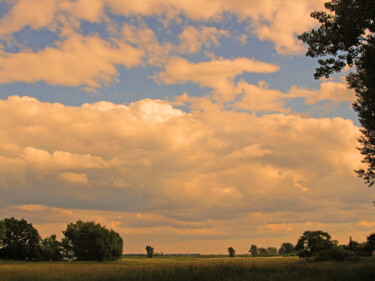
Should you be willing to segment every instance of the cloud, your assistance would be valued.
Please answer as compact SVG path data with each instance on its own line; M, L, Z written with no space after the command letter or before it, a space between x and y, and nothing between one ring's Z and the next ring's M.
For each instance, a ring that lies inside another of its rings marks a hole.
M78 183L83 184L88 183L88 179L86 174L82 173L72 173L68 172L70 173L60 173L59 175L59 179L72 183Z
M188 245L194 248L207 237L221 241L232 238L235 230L237 240L247 239L284 242L279 240L299 236L306 228L305 222L322 223L331 234L348 232L361 221L370 221L371 195L352 171L360 167L361 154L355 148L359 130L351 121L340 118L304 118L292 115L272 114L257 116L253 114L228 110L207 101L204 110L193 110L189 114L175 108L166 101L143 100L127 105L102 102L74 107L41 102L33 98L14 96L0 102L0 113L3 117L0 126L1 145L0 158L1 215L23 215L42 227L45 233L57 232L66 223L80 218L99 221L116 228L131 241L134 251L141 249L150 232L160 246L187 249ZM37 208L32 212L21 211L18 206L23 206L26 202L46 208L57 208L63 217L50 218L50 222L44 225L40 222L43 211ZM277 226L284 231L281 238L275 238ZM357 237L365 236L366 228Z
M56 0L21 0L15 2L8 13L3 16L0 21L0 37L6 35L16 32L20 30L26 26L29 26L33 29L39 29L47 26L54 22L54 18L56 10Z
M289 96L294 97L304 97L307 105L315 104L321 101L328 100L338 103L345 102L350 102L352 103L355 99L355 94L353 90L348 88L347 84L342 82L337 82L327 81L322 83L319 90L310 90L298 87L295 86L291 88L289 92Z
M1 50L0 57L0 83L4 83L23 82L32 83L40 81L44 81L52 85L64 85L74 87L85 86L90 89L94 89L104 84L108 84L115 80L118 73L116 66L121 65L130 68L140 63L142 52L126 44L120 42L116 45L110 43L96 36L90 36L84 37L77 34L61 42L55 47L47 47L44 49L36 52L24 51L17 53L8 53Z
M214 27L200 26L198 29L193 26L186 26L180 35L178 36L181 42L181 46L179 48L185 50L190 53L195 53L201 51L203 45L208 48L212 47L210 45L218 46L219 42L218 38L224 36L229 36L229 32L225 30L220 30Z
M127 17L136 16L164 16L168 19L174 19L181 15L196 21L218 21L223 18L223 14L233 14L240 20L247 21L253 33L257 35L260 40L266 40L274 43L276 50L279 54L299 54L305 50L295 36L314 26L316 22L310 18L310 13L316 9L323 9L324 0L304 0L297 3L287 0L248 1L238 0L226 0L218 1L208 0L200 1L154 0L130 1L108 0L81 0L75 1L65 0L45 0L41 1L29 0L20 0L14 2L9 11L0 21L0 36L14 33L27 26L34 29L47 28L64 30L68 26L73 24L73 29L78 30L81 21L98 22L106 17L107 9L116 14ZM191 52L199 48L200 41L196 41L188 47ZM184 37L196 37L193 30L188 30ZM210 40L215 44L215 38L209 35ZM35 13L28 13L31 9ZM200 31L205 35L205 30Z
M195 63L190 62L186 59L177 57L170 60L168 64L164 67L166 68L155 78L167 84L183 83L190 82L198 83L202 87L214 88L214 95L217 100L224 100L229 101L240 93L233 81L235 77L245 72L266 73L270 73L278 71L279 67L273 64L263 62L253 59L243 58L215 60L203 62Z

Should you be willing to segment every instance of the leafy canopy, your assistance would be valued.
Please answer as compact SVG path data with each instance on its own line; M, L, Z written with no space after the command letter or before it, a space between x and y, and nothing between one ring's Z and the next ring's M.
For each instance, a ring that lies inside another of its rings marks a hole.
M353 108L358 114L359 120L363 128L361 130L362 135L359 139L361 153L364 157L362 162L367 165L367 169L360 169L356 171L359 176L363 178L370 187L375 183L375 0L333 0L324 4L327 11L315 11L310 15L319 21L320 25L317 29L313 29L300 35L299 38L309 45L306 55L314 58L319 57L325 57L317 61L320 65L313 76L317 79L324 77L328 78L333 72L339 72L347 65L356 69L346 76L349 87L355 90L357 99L353 104Z
M71 223L67 225L67 229L63 233L66 239L63 239L63 244L66 251L71 252L74 258L78 260L96 260L100 261L117 259L122 256L123 241L119 234L111 230L109 230L105 227L92 221L90 222L84 222L79 220L75 223Z
M148 245L146 247L147 256L148 258L152 258L154 254L154 248L152 246Z
M39 260L42 258L42 254L40 244L41 239L37 230L29 223L24 219L18 220L13 217L3 219L0 224L2 224L5 229L5 233L3 234L2 245L0 249L0 258L19 260Z
M298 241L295 248L296 251L299 251L299 256L302 257L311 257L315 255L319 254L319 252L330 249L334 246L334 242L332 240L331 242L331 237L327 232L319 231L305 231Z

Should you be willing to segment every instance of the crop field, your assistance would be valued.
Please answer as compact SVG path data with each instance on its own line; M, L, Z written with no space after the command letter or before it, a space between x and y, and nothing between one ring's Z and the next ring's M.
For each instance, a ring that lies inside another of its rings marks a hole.
M247 280L269 281L274 280L285 281L292 280L325 281L344 280L353 281L375 281L375 258L363 258L356 261L338 262L320 262L310 263L295 257L267 257L263 258L243 257L237 257L233 258L213 256L203 256L201 257L155 257L151 259L144 257L128 257L112 262L28 262L0 261L0 281L59 280L93 280L110 281L124 280L128 281L149 280L165 281L210 280L234 280L238 281Z

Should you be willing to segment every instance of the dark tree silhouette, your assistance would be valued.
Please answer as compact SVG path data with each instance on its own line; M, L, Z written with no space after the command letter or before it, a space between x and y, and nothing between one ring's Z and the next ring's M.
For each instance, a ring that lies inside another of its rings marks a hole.
M229 255L230 257L234 257L235 255L235 249L233 247L229 247L228 249Z
M355 90L357 99L353 104L354 109L358 114L359 120L362 126L361 132L362 134L358 140L360 144L359 150L364 157L362 162L366 164L368 168L356 170L357 174L371 187L375 182L375 35L375 0L333 0L324 4L327 11L315 11L310 15L319 21L321 27L306 32L298 37L308 44L309 48L306 55L312 57L326 57L318 60L320 67L316 69L315 78L328 77L335 72L339 72L347 65L355 67L355 72L352 72L347 75L347 80L349 87Z
M298 255L301 257L310 257L314 255L319 253L321 251L327 250L332 248L334 244L331 240L331 236L326 232L320 231L305 231L301 237L299 239L295 248L295 250L299 252Z
M258 247L255 245L251 245L251 247L249 251L249 253L253 256L258 256L259 254Z
M279 252L280 255L286 255L292 253L294 251L294 247L293 244L285 242L286 243L282 243L282 244L278 252Z
M96 260L100 261L117 259L122 256L123 241L119 234L111 230L109 230L105 227L92 221L88 222L77 221L76 223L71 223L67 225L67 229L63 233L66 239L62 240L67 252L73 253L73 257L79 260Z
M375 251L375 232L371 234L367 237L366 246L366 250L370 253L374 251Z
M59 261L63 260L64 256L64 249L62 243L60 242L56 239L56 235L50 235L52 236L46 238L42 240L41 247L42 245L42 250L43 260L50 261Z
M11 218L6 218L1 222L5 227L5 234L2 240L2 248L0 248L0 258L8 259L21 260L40 260L42 257L40 243L41 239L37 230L30 224L24 219L18 220L13 217Z
M152 258L154 254L154 248L152 246L148 245L146 247L147 256L148 258Z
M3 221L0 221L0 248L2 245L2 241L5 236L5 225Z

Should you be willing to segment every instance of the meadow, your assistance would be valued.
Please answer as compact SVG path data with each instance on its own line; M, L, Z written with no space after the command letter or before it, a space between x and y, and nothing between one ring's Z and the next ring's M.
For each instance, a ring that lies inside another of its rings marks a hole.
M213 256L189 257L164 257L149 258L143 257L127 257L117 261L109 262L32 262L0 261L0 280L2 281L67 280L71 281L76 280L114 281L121 280L132 281L145 280L166 281L205 280L209 281L228 280L238 281L245 280L271 281L275 280L284 281L290 280L323 281L343 280L360 281L375 280L375 258L362 258L356 261L336 262L318 262L310 263L296 257L237 257L233 258Z

